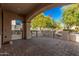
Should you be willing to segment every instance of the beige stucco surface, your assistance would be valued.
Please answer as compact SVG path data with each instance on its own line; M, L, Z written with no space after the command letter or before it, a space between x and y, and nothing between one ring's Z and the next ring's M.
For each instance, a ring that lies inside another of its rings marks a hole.
M27 39L31 39L31 34L30 27L31 27L30 23L27 23L26 27L27 27L26 31L26 35Z
M1 7L0 9L0 49L1 47L1 42L2 30L2 18L1 11Z
M23 19L21 17L14 13L9 12L7 11L3 11L3 43L8 42L11 40L11 33L12 35L11 30L11 20L18 19Z

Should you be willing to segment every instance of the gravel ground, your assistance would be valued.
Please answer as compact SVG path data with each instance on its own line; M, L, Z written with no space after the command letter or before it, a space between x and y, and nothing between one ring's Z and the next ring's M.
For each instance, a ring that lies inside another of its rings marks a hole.
M56 39L44 37L37 37L39 38L34 38L27 40L14 40L13 39L12 44L8 44L4 45L3 46L0 50L0 55L9 56L79 56L79 43L77 42L68 41L59 39Z

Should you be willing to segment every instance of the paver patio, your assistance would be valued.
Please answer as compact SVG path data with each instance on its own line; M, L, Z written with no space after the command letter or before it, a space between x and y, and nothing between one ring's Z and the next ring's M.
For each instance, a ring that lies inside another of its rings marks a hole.
M70 41L63 40L59 39L55 39L43 37L37 37L39 38L34 38L27 40L13 40L13 43L12 44L8 44L4 45L3 46L0 50L0 55L4 55L17 56L77 56L78 55L79 57L79 43Z

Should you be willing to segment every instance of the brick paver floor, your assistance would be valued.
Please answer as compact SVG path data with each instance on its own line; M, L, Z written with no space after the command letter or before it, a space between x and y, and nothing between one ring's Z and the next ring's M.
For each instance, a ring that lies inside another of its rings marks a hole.
M16 40L12 41L13 43L12 44L8 44L4 45L3 46L0 50L0 55L4 55L17 56L77 56L78 55L79 57L79 43L77 42L68 41L59 39L55 39L51 38L42 37L40 38L34 38L27 40Z

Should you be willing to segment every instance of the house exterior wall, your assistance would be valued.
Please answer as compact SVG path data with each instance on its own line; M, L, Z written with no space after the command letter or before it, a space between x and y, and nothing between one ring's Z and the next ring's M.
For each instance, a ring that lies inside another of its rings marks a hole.
M11 39L12 32L11 31L11 20L17 19L21 19L23 18L18 15L7 11L3 11L3 43L9 42Z
M2 44L1 40L2 42L1 36L2 38L2 17L1 13L2 15L1 9L0 7L0 49L1 47L1 42Z

